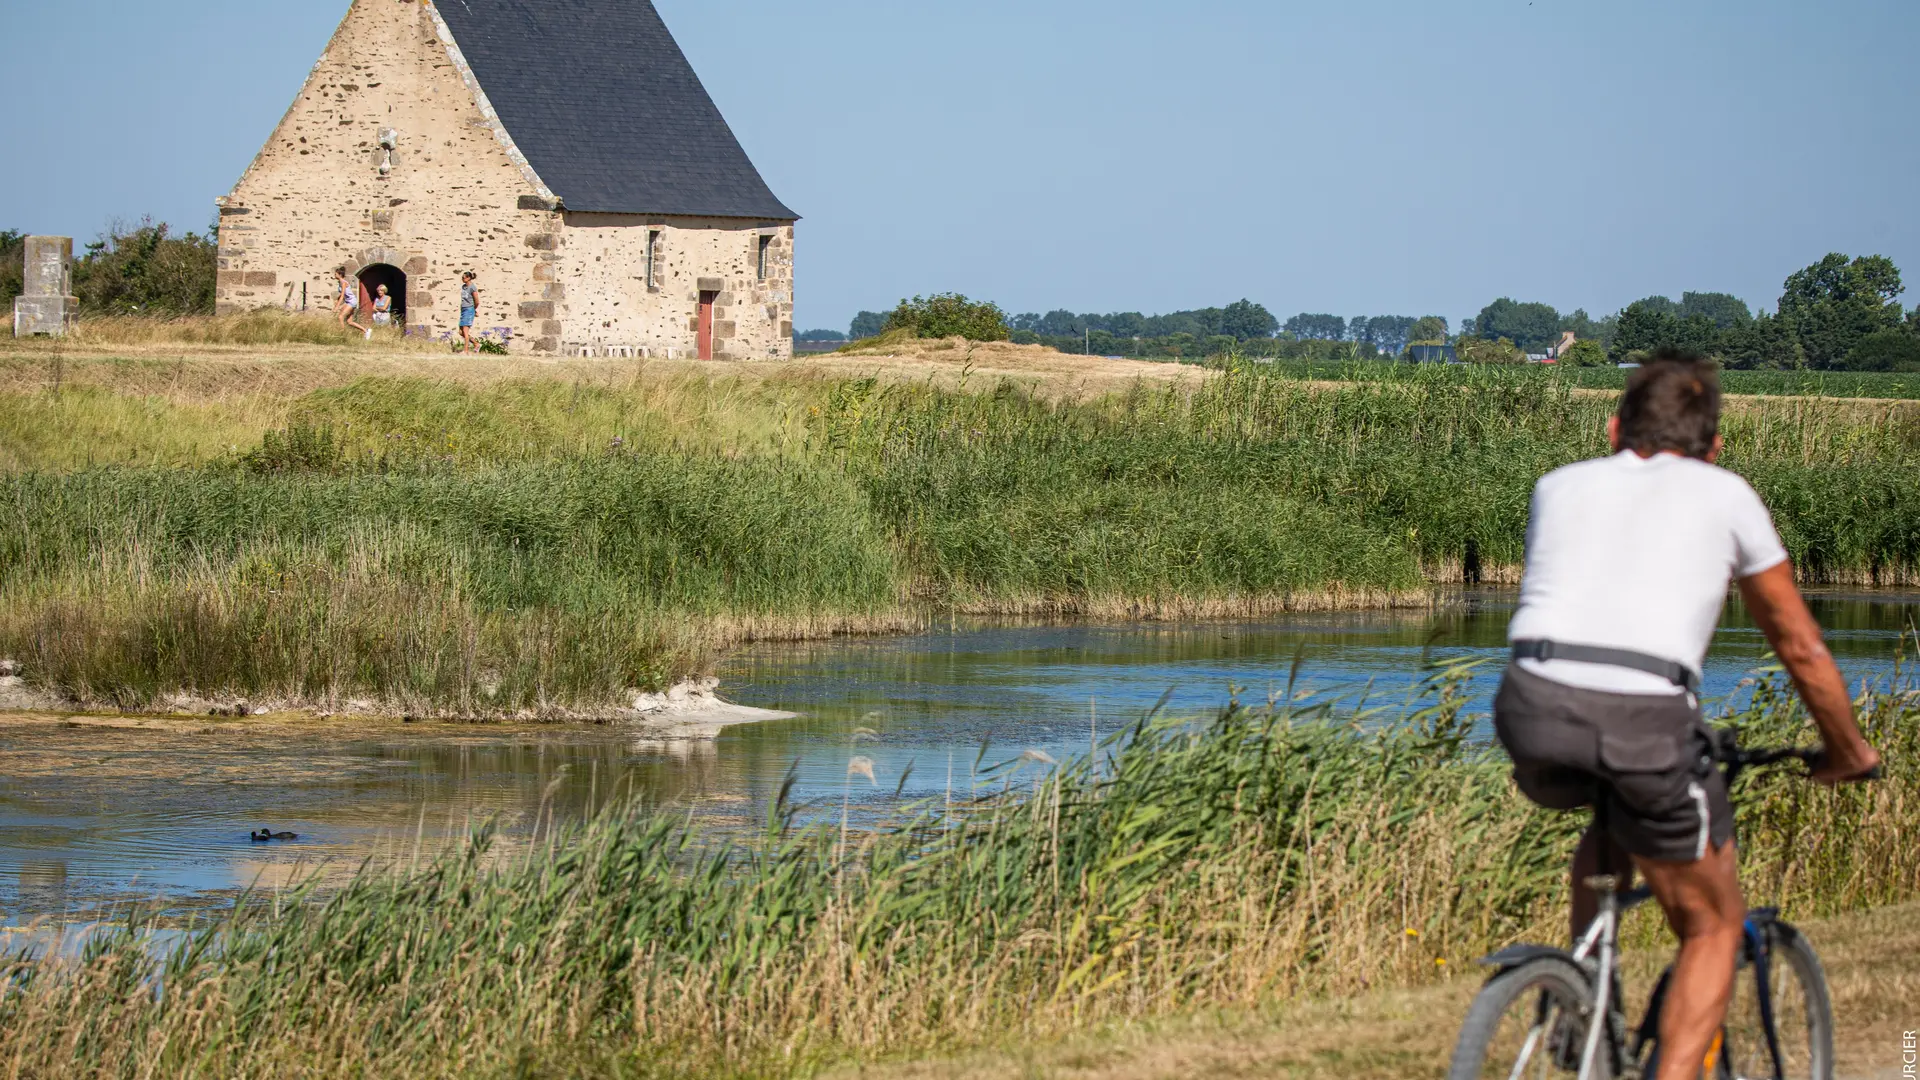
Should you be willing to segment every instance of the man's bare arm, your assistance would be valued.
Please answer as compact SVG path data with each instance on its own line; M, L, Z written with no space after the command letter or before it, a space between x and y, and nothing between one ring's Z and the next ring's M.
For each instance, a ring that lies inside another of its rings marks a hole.
M1879 763L1879 756L1858 729L1844 679L1822 639L1821 631L1796 586L1790 562L1784 563L1738 581L1746 607L1792 678L1819 729L1827 756L1826 764L1814 774L1821 782L1834 783L1861 777Z

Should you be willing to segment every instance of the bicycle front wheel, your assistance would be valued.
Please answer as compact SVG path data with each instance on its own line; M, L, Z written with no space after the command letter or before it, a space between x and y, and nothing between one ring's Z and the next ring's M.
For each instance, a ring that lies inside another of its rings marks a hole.
M1833 1080L1833 1024L1829 992L1821 965L1809 941L1788 923L1771 921L1761 924L1750 940L1736 980L1718 1063L1709 1074L1721 1080ZM1762 970L1775 1040L1769 1044L1767 1016L1762 1007ZM1779 1049L1778 1069L1774 1057L1774 1044Z
M1555 957L1540 957L1504 971L1489 981L1475 999L1464 1022L1450 1065L1448 1080L1539 1078L1564 1075L1576 1069L1587 1031L1583 1014L1591 1007L1591 990L1586 975L1572 963ZM1593 1080L1604 1080L1610 1073L1605 1048Z

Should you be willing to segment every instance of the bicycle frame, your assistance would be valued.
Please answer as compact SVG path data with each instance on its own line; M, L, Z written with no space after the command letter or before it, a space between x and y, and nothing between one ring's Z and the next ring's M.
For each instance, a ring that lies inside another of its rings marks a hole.
M1609 873L1588 878L1583 883L1598 893L1599 909L1571 953L1561 948L1536 945L1514 945L1482 959L1481 963L1504 970L1542 956L1563 958L1584 971L1591 960L1595 983L1591 998L1591 1017L1580 1060L1579 1079L1590 1080L1603 1043L1616 1055L1615 1067L1626 1045L1624 1002L1615 1001L1613 993L1618 963L1618 932L1622 914L1651 898L1651 891L1643 886L1624 893L1619 892L1620 878ZM1529 1053L1542 1032L1537 1030L1530 1036L1522 1057Z
M1743 926L1745 953L1755 981L1755 994L1766 1042L1766 1048L1775 1076L1785 1075L1785 1059L1779 1039L1776 1010L1771 979L1771 967L1774 961L1768 946L1767 929L1778 920L1778 908L1764 907L1750 910ZM1639 1057L1649 1042L1657 1042L1657 1025L1668 989L1667 975L1663 975L1650 1000L1632 1051L1634 1058Z
M1575 964L1582 965L1591 956L1596 956L1592 1012L1578 1072L1579 1080L1589 1080L1601 1046L1603 1031L1613 1028L1616 1017L1624 1021L1619 1003L1612 1001L1620 916L1624 912L1618 891L1619 879L1609 873L1587 878L1584 883L1598 894L1599 910L1571 957ZM1616 1049L1620 1033L1614 1032Z
M1646 885L1621 893L1622 878L1608 865L1609 849L1603 846L1600 873L1582 881L1597 893L1598 911L1572 952L1550 946L1512 945L1480 960L1502 972L1538 957L1557 957L1593 974L1588 1025L1578 1072L1579 1080L1592 1080L1603 1042L1614 1056L1613 1073L1621 1073L1630 1053L1636 1063L1650 1042L1657 1044L1657 1030L1670 975L1661 977L1630 1049L1623 1002L1614 1000L1618 965L1618 936L1622 914L1653 897ZM1745 951L1756 981L1756 999L1775 1076L1783 1073L1783 1059L1777 1031L1767 930L1778 918L1777 908L1751 908L1744 923ZM1714 747L1729 788L1743 770L1793 759L1817 769L1823 753L1805 749L1741 750L1728 733L1721 736ZM1606 834L1605 801L1595 807L1594 827ZM1543 1033L1544 1024L1529 1035L1522 1058L1531 1053ZM1878 779L1876 768L1862 779Z

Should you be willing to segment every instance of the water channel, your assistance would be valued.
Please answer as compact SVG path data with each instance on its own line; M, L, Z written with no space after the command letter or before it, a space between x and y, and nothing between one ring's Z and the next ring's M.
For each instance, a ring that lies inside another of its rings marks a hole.
M1297 667L1297 687L1383 706L1406 700L1431 656L1499 656L1513 600L1511 592L1464 592L1433 610L1292 615L1256 621L1128 624L956 624L913 636L754 646L732 655L722 668L723 691L739 703L801 712L799 719L731 728L713 741L662 743L619 727L306 722L290 724L112 721L20 724L0 718L0 934L50 919L93 917L112 900L162 898L175 907L219 901L241 888L278 886L312 873L345 873L363 861L434 849L495 815L509 838L524 836L543 816L566 821L631 792L722 828L758 820L790 769L797 769L796 797L837 808L855 754L872 760L874 777L851 780L851 796L872 811L894 800L968 789L980 769L1038 750L1057 760L1086 750L1089 741L1131 723L1162 699L1175 715L1204 715L1222 706L1236 687L1249 703L1284 692ZM1920 620L1920 595L1829 591L1813 599L1836 655L1854 681L1889 674L1908 628ZM1739 695L1742 679L1764 656L1764 643L1736 604L1732 604L1705 672L1707 696ZM249 831L262 827L298 833L295 842L253 843ZM1491 663L1471 686L1480 710L1498 677Z

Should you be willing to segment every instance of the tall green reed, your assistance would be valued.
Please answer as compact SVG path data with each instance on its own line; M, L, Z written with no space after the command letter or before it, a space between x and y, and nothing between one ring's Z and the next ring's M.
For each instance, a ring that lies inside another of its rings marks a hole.
M149 702L172 687L325 701L362 696L465 712L608 703L620 688L689 673L741 635L909 625L924 606L984 612L1180 617L1417 600L1431 581L1518 580L1531 487L1544 472L1602 452L1610 401L1561 381L1488 376L1466 387L1435 375L1326 387L1235 370L1194 385L1143 386L1095 400L1063 400L1010 382L976 389L807 379L770 384L514 381L474 386L410 379L360 379L286 404L287 427L198 467L13 471L0 487L0 610L0 644L48 686L112 702ZM1749 477L1769 503L1807 581L1902 585L1920 577L1920 414L1897 404L1754 400L1729 408L1725 463ZM112 397L90 389L72 396L70 420ZM409 613L383 631L378 611ZM134 422L117 404L110 422Z
M40 679L87 699L141 706L174 689L334 704L360 696L491 712L616 701L623 689L652 686L699 666L716 640L698 620L740 627L892 611L898 602L894 557L845 481L826 472L785 470L777 461L696 454L634 454L498 467L477 473L437 472L254 475L236 470L98 470L60 476L26 474L0 479L0 502L14 526L0 534L0 575L9 604L0 618L0 646Z
M1251 499L1291 508L1273 516L1318 515L1299 531L1327 535L1326 561L1367 566L1389 556L1348 539L1367 535L1413 556L1430 579L1454 576L1469 562L1513 578L1524 558L1525 526L1533 483L1555 467L1608 452L1603 431L1614 404L1557 381L1492 379L1468 388L1435 379L1325 387L1231 371L1198 387L1135 388L1124 396L1093 402L1060 402L1012 387L972 395L921 387L855 387L828 403L813 424L814 446L839 457L873 494L876 510L908 536L977 518L964 536L1021 535L1024 507L1036 500L1068 523L1115 508L1122 522L1136 497L1189 520L1246 520L1213 509ZM1920 415L1903 406L1826 406L1790 401L1753 403L1728 411L1726 465L1748 476L1775 509L1790 551L1811 580L1898 583L1920 575L1920 486L1910 481L1920 463ZM930 561L956 576L998 577L1011 559L988 545L938 544Z

